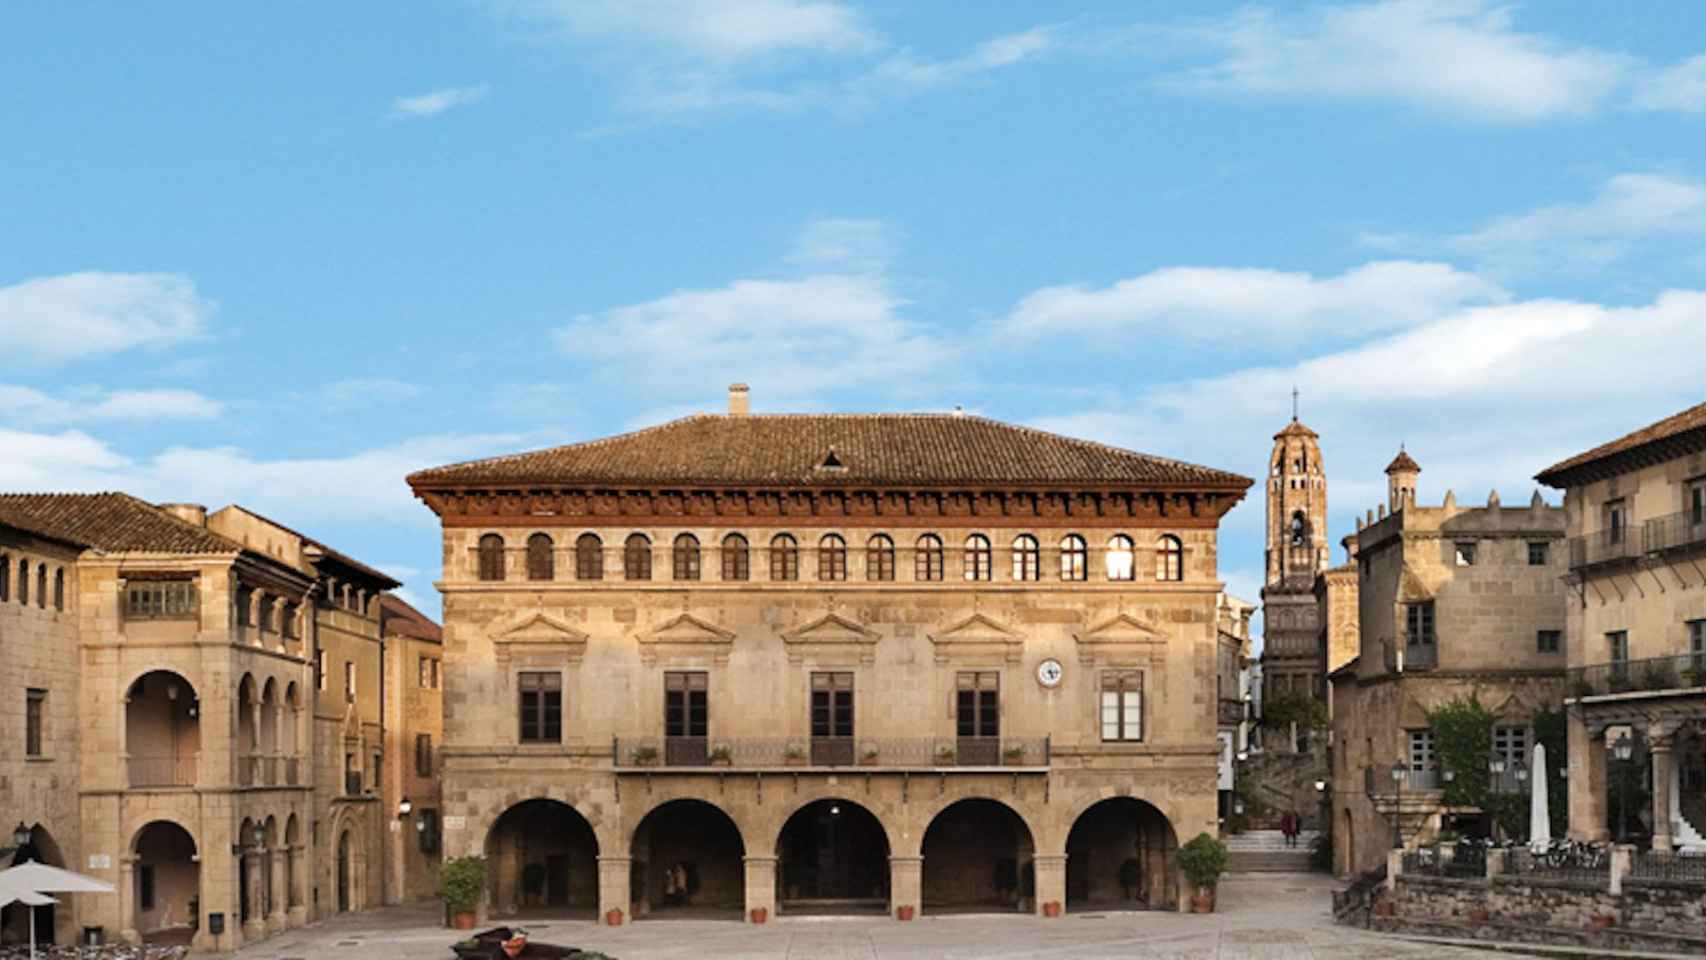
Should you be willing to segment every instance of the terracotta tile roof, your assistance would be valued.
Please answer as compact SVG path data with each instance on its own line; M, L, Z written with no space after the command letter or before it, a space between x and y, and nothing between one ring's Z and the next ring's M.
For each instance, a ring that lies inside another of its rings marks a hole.
M1581 474L1584 468L1597 465L1610 466L1601 462L1623 454L1629 454L1665 441L1687 442L1694 450L1706 446L1706 403L1701 403L1622 437L1555 464L1536 475L1536 479L1549 486L1562 487L1570 485L1572 479L1571 474Z
M436 642L442 642L442 628L438 623L405 601L391 593L382 593L380 597L381 615L386 636L400 634Z
M974 416L951 414L695 415L632 433L582 443L423 470L409 476L408 483L420 487L496 484L846 485L970 484L1026 483L1072 485L1199 485L1243 489L1254 481L1236 474Z
M146 502L121 492L88 494L50 493L38 494L0 494L0 522L39 536L111 553L134 552L203 554L243 552L241 544L178 518Z
M231 504L232 507L297 538L302 541L312 560L315 553L375 580L381 584L381 589L390 589L400 586L400 581L341 552L316 539L289 527L282 523L239 504Z
M1393 460L1385 469L1385 473L1390 474L1400 471L1421 472L1421 467L1402 447Z

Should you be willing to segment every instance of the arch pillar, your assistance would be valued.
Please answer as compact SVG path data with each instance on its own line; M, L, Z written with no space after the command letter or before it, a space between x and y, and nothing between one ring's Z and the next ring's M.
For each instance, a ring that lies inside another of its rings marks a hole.
M289 846L281 848L275 847L270 849L267 857L268 869L270 873L270 911L266 921L269 933L281 932L288 926L286 908L289 897L286 881L285 859L291 855Z
M307 900L303 888L306 882L307 867L304 863L307 844L298 843L287 848L286 856L290 858L289 880L286 893L287 908L286 915L287 926L292 928L305 926L308 918Z
M745 919L750 923L754 909L764 909L768 916L776 916L776 881L777 857L772 856L748 856L744 858L745 872Z
M597 858L599 879L599 922L604 923L612 910L621 910L621 923L631 921L630 885L631 856L607 856L601 855Z
M118 886L120 926L119 938L129 944L137 945L141 943L141 934L136 928L136 912L134 874L135 857L130 855L119 857L119 881Z
M249 916L242 924L242 934L245 942L257 941L266 935L266 925L263 918L264 904L264 892L261 882L262 867L258 851L246 848L241 857L245 884L247 888L249 908Z
M920 912L922 897L922 856L895 856L891 855L889 859L890 867L890 895L892 906L897 912L904 907L911 907L914 916Z
M1067 854L1034 854L1033 861L1035 892L1033 911L1041 916L1043 904L1053 902L1060 904L1062 908L1057 916L1065 916L1064 906L1066 902L1066 872Z

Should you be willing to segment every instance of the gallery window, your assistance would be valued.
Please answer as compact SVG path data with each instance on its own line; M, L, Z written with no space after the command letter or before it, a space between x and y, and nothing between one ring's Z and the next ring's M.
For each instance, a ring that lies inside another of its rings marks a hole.
M867 543L866 574L868 580L886 582L895 580L895 548L892 539L882 533L871 537Z
M991 579L992 551L989 539L981 534L974 534L966 540L964 551L964 576L967 581L987 581Z
M1040 577L1040 546L1038 540L1033 536L1026 534L1015 539L1012 551L1012 576L1015 581L1037 581Z
M489 533L480 537L478 542L477 563L479 581L500 581L504 579L504 543L501 535Z
M551 537L543 533L535 533L530 536L527 543L527 572L529 580L540 581L547 581L554 579L554 567L553 544Z
M576 540L576 579L596 581L604 579L604 561L602 540L593 533L584 533Z
M644 534L634 533L627 538L624 547L624 579L631 581L649 581L652 577L651 541Z
M1183 543L1178 537L1168 534L1160 537L1156 544L1156 579L1165 582L1183 581Z
M818 579L825 581L844 581L846 577L847 554L845 541L840 535L830 534L821 538L818 550Z
M684 533L677 536L674 541L672 554L674 579L678 581L696 581L700 579L701 559L699 540L691 534Z
M1135 544L1129 536L1117 535L1110 539L1105 556L1105 566L1107 579L1115 581L1130 581L1135 579Z
M1083 537L1073 534L1064 538L1061 545L1061 580L1066 581L1083 581L1087 579L1087 544Z
M748 540L740 534L731 534L723 539L721 560L722 572L722 579L726 581L747 581L750 576L750 561Z
M932 534L927 534L920 537L916 544L915 555L915 579L919 581L934 582L943 580L944 572L944 547L940 538Z
M770 543L770 579L774 581L798 581L798 543L792 536L787 534L779 534Z

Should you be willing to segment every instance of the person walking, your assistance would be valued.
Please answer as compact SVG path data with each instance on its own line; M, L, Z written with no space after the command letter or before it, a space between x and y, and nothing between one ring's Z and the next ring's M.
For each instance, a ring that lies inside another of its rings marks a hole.
M1293 811L1288 810L1281 817L1281 830L1287 847L1295 846L1297 831L1297 817Z

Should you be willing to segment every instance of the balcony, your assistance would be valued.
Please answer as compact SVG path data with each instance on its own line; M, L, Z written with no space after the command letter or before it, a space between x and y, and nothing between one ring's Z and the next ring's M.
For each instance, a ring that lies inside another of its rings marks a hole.
M1671 515L1652 519L1645 522L1642 529L1643 547L1646 553L1657 553L1697 546L1706 545L1706 513L1696 515L1688 510Z
M1578 700L1624 693L1684 690L1706 688L1706 654L1679 654L1670 656L1634 660L1622 660L1571 668L1567 672L1566 695Z
M195 785L197 773L197 757L193 754L169 755L133 755L128 758L129 785L133 788L157 788L190 787Z
M1601 531L1586 536L1573 538L1569 541L1571 570L1579 570L1676 550L1706 545L1706 514L1698 517L1691 512L1685 511L1647 520L1642 523L1638 534L1632 527Z
M1009 768L1036 770L1050 765L1050 740L1046 737L910 738L900 739L829 737L713 739L703 738L641 738L614 738L612 745L614 767L621 770L679 769L768 771L791 768L820 769L873 768L924 770Z
M1430 634L1424 639L1412 637L1400 637L1398 643L1387 641L1385 645L1385 665L1388 672L1398 673L1410 670L1427 670L1437 668L1439 646L1437 636Z
M1392 796L1399 792L1397 783L1392 779L1391 766L1386 765L1364 767L1364 793L1371 798L1378 796ZM1401 786L1404 792L1414 792L1435 791L1443 789L1443 778L1437 765L1421 770L1406 767Z

